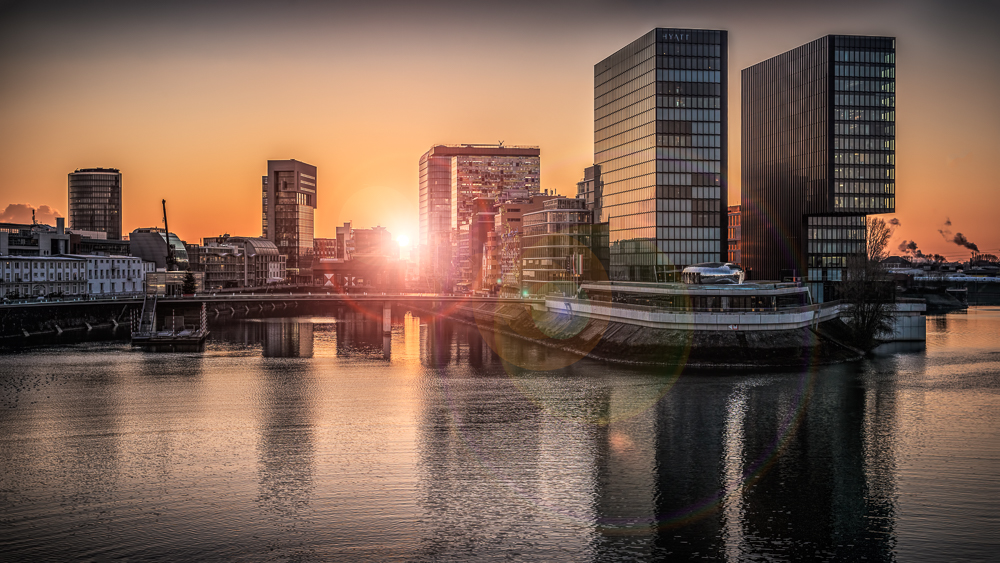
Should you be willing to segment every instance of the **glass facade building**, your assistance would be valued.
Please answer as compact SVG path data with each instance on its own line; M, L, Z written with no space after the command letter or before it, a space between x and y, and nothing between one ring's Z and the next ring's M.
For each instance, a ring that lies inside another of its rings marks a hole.
M295 283L312 284L312 270L314 227L314 211L317 206L317 170L314 166L294 160L268 160L268 174L262 178L263 237L275 243L280 253L287 257L286 269L289 280Z
M79 169L68 175L69 223L71 229L106 233L109 240L122 240L122 175L118 169L110 168Z
M895 38L829 35L742 70L742 160L741 259L751 280L803 279L810 284L815 300L835 298L835 283L841 280L847 257L865 249L865 217L869 214L889 213L895 210L894 164Z
M603 189L596 222L608 222L611 279L629 281L676 281L684 266L726 259L725 219L728 197L724 180L728 165L727 108L727 31L656 28L595 66L595 165L600 167Z

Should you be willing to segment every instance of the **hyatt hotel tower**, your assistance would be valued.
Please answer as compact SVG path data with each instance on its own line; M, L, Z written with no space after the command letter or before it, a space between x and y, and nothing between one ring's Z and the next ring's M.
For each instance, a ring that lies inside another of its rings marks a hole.
M595 65L595 164L600 165L604 185L598 222L609 222L610 279L622 281L676 281L682 268L696 263L725 261L727 249L726 231L727 195L723 180L727 171L727 31L657 28Z
M843 278L847 257L865 250L867 215L895 212L894 158L895 38L830 35L742 70L742 139L741 258L750 280L806 280L816 301L836 299L836 286Z

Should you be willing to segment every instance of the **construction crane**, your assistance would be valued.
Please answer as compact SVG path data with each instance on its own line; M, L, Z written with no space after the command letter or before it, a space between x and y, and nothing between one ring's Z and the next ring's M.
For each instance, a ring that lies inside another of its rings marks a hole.
M170 233L167 221L166 200L162 199L163 211L163 216L165 232L165 240L167 245L166 264L166 271L176 271L176 260L173 247L170 243L169 238Z

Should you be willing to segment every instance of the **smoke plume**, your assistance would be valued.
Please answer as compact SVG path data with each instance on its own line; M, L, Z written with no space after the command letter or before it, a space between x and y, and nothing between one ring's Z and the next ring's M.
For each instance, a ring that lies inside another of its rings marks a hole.
M974 243L968 240L962 233L958 232L954 236L951 242L953 242L957 245L962 246L974 252L979 252L978 246Z
M898 218L891 218L888 222L888 224L894 227L898 227L902 225Z
M916 242L904 240L899 244L898 249L899 251L907 255L911 256L915 258L925 258L926 256L920 251Z
M6 208L0 213L0 222L30 224L32 220L32 211L35 211L35 220L40 223L54 225L55 219L63 216L59 211L47 205L43 205L36 207L30 204L8 204Z

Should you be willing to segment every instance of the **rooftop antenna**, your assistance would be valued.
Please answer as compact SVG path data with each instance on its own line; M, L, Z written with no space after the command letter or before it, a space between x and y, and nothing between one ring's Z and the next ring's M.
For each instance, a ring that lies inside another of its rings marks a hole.
M33 225L37 225L37 223L35 215L35 209L32 209L32 223Z

